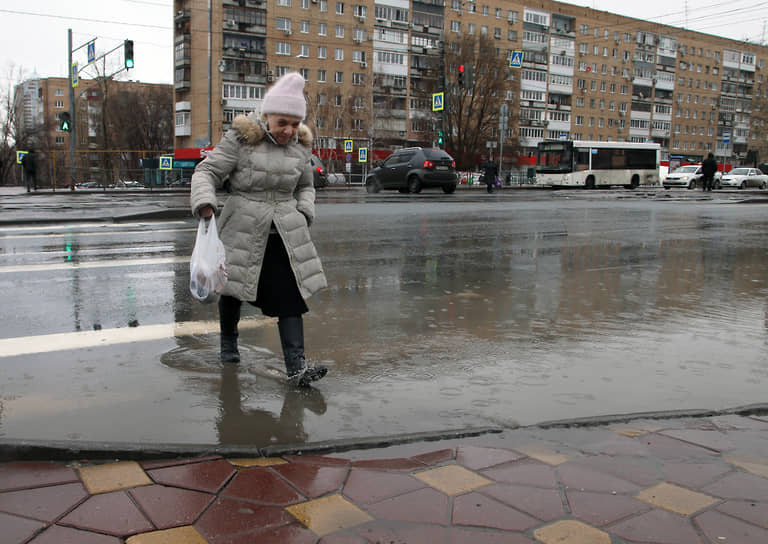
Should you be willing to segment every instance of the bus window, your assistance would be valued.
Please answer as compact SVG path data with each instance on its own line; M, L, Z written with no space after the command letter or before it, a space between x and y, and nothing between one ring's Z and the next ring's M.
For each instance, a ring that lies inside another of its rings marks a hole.
M584 171L589 169L589 160L590 150L585 148L576 148L575 151L575 171Z
M637 150L627 150L627 168L646 169L654 169L658 167L657 160L657 150L644 150L641 149Z

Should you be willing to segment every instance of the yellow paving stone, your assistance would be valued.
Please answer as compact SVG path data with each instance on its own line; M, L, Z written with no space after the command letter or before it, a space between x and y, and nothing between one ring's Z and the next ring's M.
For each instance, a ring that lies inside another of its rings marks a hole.
M615 428L611 430L616 433L627 437L634 438L648 433L649 431L642 429L627 427L622 428Z
M138 463L131 461L125 461L107 464L82 467L78 469L83 482L90 493L93 494L104 493L112 491L140 486L149 485L153 483Z
M132 536L126 540L126 544L208 544L208 542L193 526L186 526L170 529L144 533Z
M239 458L227 459L233 466L240 467L266 466L270 466L288 463L283 458L271 457L269 458Z
M688 516L720 501L708 495L692 491L682 487L665 482L656 485L641 491L635 495L636 498L652 505L660 507L678 514Z
M285 507L287 511L316 534L321 537L339 530L350 528L373 520L373 518L340 495L337 494Z
M544 544L610 544L611 540L610 536L606 533L582 522L571 520L564 520L539 528L534 531L534 537Z
M764 478L768 478L768 458L761 457L747 453L733 452L723 456L726 461L738 467Z
M570 456L565 455L558 452L551 448L542 445L534 444L519 447L515 446L515 450L537 460L553 466L556 466L569 460Z
M424 482L448 495L456 495L482 487L493 483L492 481L479 475L472 471L455 464L427 470L412 475Z

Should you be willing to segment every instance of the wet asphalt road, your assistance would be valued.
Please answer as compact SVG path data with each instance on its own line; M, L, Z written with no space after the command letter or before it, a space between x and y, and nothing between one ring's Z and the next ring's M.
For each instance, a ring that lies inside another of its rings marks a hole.
M308 356L331 367L329 376L308 393L287 388L273 369L282 367L276 325L249 307L241 339L242 363L236 369L219 364L216 307L197 304L188 293L188 261L196 228L190 219L4 226L0 235L0 285L6 297L0 333L0 438L268 445L502 424L530 424L552 419L666 409L720 408L765 401L768 378L768 209L761 192L704 194L684 191L506 191L492 195L476 192L368 195L356 190L320 193L313 235L331 287L311 300L306 322Z

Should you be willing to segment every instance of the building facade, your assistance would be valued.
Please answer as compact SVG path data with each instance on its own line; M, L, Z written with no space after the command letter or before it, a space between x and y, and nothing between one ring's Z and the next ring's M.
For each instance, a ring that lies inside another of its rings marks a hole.
M383 150L410 145L433 145L437 117L431 110L430 91L439 88L447 71L444 52L464 36L482 35L492 38L496 46L493 54L505 59L521 58L520 67L509 67L510 94L500 96L516 119L502 139L518 143L513 155L530 156L540 140L552 138L660 142L665 156L695 161L712 152L732 162L745 162L751 151L763 161L768 160L766 121L768 47L718 37L550 0L542 0L532 5L517 1L411 0L217 0L175 0L175 81L176 147L196 149L216 144L236 114L257 110L270 82L287 71L300 71L307 81L308 122L315 130L317 149L340 150L345 139Z

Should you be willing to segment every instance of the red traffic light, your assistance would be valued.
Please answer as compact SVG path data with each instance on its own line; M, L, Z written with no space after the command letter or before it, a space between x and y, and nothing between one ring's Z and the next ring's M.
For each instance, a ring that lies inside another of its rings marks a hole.
M465 68L463 64L462 64L458 66L458 71L459 73L463 73L465 72Z

